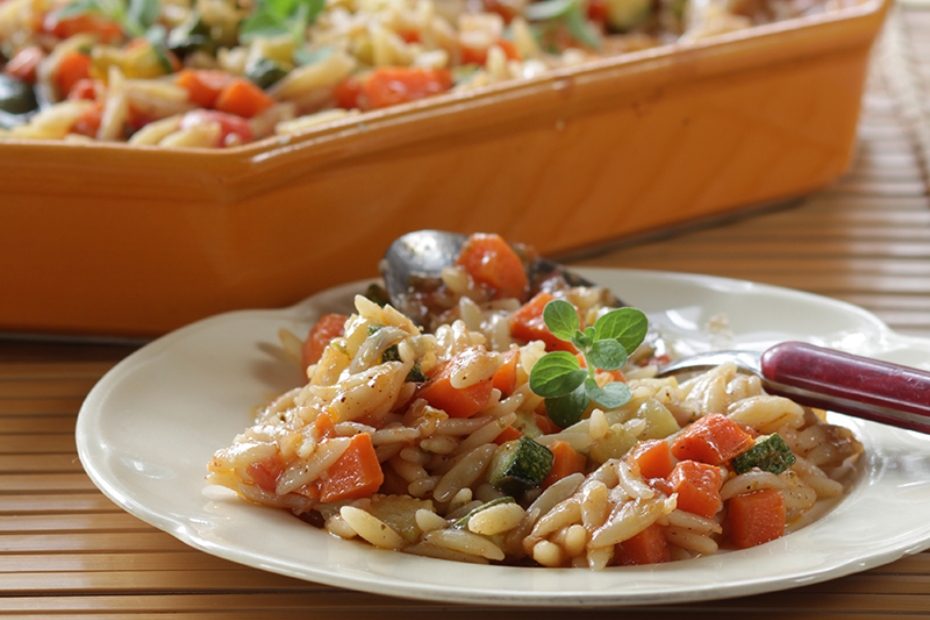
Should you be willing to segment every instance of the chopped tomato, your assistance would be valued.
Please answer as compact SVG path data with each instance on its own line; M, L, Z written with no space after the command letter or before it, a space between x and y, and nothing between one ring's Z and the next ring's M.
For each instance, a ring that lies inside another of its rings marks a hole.
M277 454L273 456L249 465L246 470L248 476L252 479L253 483L263 490L269 493L274 493L276 488L277 481L284 469L284 463Z
M672 445L672 451L676 458L684 460L689 459L712 465L720 465L753 446L753 438L740 425L721 414L712 414L701 418L689 426L676 437Z
M71 133L78 134L90 137L96 137L102 121L103 104L100 102L97 103L80 117L79 117L70 130Z
M671 551L665 536L663 527L657 524L653 524L631 538L618 544L615 556L619 565L641 565L661 563L671 561Z
M722 507L720 492L723 480L720 468L695 461L685 460L676 464L669 479L673 492L678 493L677 507L682 510L706 517L713 517Z
M779 538L784 534L786 513L782 495L776 489L765 489L737 495L727 501L727 515L725 525L725 532L731 542L738 548L749 548Z
M574 449L570 444L564 441L555 441L548 447L553 456L553 462L549 473L543 482L541 487L546 488L565 477L575 473L584 473L587 465L587 457Z
M217 146L227 146L231 144L238 144L250 142L253 136L251 128L247 120L237 116L217 111L207 110L193 110L185 115L182 120L182 129L206 122L216 122L220 127L221 131Z
M446 412L450 417L465 418L471 417L480 411L489 401L493 387L493 378L489 377L466 388L454 388L451 383L451 377L465 360L468 350L443 366L420 389L418 395L426 400L430 405Z
M352 438L349 445L337 461L328 468L319 485L320 501L326 503L367 497L377 492L384 481L384 474L382 470L369 433L360 433Z
M587 16L589 20L601 24L606 24L608 20L608 12L606 0L589 0L587 6Z
M68 99L75 100L96 100L97 94L96 84L95 80L88 78L80 80L76 83L74 85L68 93Z
M342 81L334 88L333 95L337 106L344 109L355 109L360 108L360 99L362 95L362 82L353 76Z
M345 314L331 313L322 316L310 329L302 349L302 363L305 368L319 361L325 349L332 340L343 335L345 324L348 318Z
M370 109L382 108L412 101L447 91L451 88L453 83L451 72L445 69L431 69L407 67L384 67L374 70L362 83L363 107Z
M90 77L91 61L90 57L77 51L67 53L59 60L53 78L57 93L62 98L67 96L71 91L73 87L81 81Z
M247 79L236 78L224 87L215 102L215 108L220 111L246 118L251 118L265 111L274 104L274 100L260 88Z
M45 52L39 46L28 46L18 51L7 64L4 69L5 73L22 81L27 83L34 84L36 80L36 74L38 65L46 56Z
M212 70L200 70L186 69L179 72L175 78L176 83L187 91L189 100L197 106L205 108L213 108L222 91L235 78L230 74L224 71Z
M90 13L61 18L58 13L53 11L46 16L43 22L43 31L51 34L60 39L66 39L78 34L94 34L100 42L105 44L115 42L123 37L123 32L120 25L100 14Z
M543 317L543 312L547 304L555 298L550 293L540 292L512 315L510 327L511 335L515 338L527 342L535 340L540 340L544 342L548 351L561 350L576 354L578 350L570 343L557 338L546 326Z
M642 477L646 479L665 478L671 474L674 467L674 460L670 447L666 441L660 440L653 440L641 443L631 451L629 458L638 465Z
M456 264L464 268L475 282L492 290L494 299L513 298L522 300L527 293L528 281L523 263L513 249L500 235L476 233L467 239L456 260Z

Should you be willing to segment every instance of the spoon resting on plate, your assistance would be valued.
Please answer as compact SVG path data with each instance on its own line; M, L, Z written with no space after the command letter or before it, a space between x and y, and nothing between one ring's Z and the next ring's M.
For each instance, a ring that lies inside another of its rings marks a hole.
M742 370L759 376L767 393L788 397L800 404L824 409L919 432L930 433L930 372L801 342L788 341L773 346L761 353L742 351L723 351L700 354L670 363L660 370L660 377L710 368L725 362L733 362Z

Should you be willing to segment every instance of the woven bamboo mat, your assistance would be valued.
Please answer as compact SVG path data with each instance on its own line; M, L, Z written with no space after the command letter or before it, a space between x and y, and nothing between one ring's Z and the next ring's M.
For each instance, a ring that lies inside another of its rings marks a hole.
M482 609L405 601L347 591L281 577L233 564L191 549L122 512L99 493L84 474L76 457L73 433L76 413L85 394L103 373L132 349L126 347L52 344L0 341L0 615L31 617L103 617L242 618L303 615L314 618L359 618L472 617L481 614L484 618L539 617L539 611ZM930 337L930 96L930 54L930 11L914 6L895 21L878 53L861 128L861 144L854 170L834 187L787 208L758 212L672 237L616 247L587 260L591 264L701 272L775 283L844 299L870 309L899 331ZM657 607L619 612L584 612L584 616L675 618L686 616L738 618L930 617L930 551L861 574L780 593L680 607ZM582 613L564 609L558 616L582 617Z

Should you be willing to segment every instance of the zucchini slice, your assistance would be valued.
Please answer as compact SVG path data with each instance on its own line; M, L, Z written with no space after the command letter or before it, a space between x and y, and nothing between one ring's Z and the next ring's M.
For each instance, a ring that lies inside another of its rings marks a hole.
M506 494L516 496L532 488L540 486L550 471L553 463L553 455L546 447L523 435L520 439L505 443L496 453L491 465L489 481L494 487Z
M732 459L732 468L739 474L747 472L754 468L777 474L784 472L796 462L796 458L790 448L778 434L774 433L770 435L760 436L752 447Z

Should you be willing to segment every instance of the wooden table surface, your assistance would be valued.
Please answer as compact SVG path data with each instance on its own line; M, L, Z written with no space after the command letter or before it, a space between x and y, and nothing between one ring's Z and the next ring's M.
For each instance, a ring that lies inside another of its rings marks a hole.
M314 618L353 618L474 617L540 617L540 612L414 602L358 593L286 578L234 564L194 550L120 510L98 492L84 473L75 453L73 430L81 400L103 373L134 349L128 346L78 345L0 340L0 615L31 617L110 617L235 618L302 615ZM930 63L930 25L930 11L913 7L898 15L879 50L861 125L859 154L853 170L842 182L791 207L745 213L737 218L613 248L585 258L585 264L701 272L755 280L802 289L856 303L872 311L900 332L930 337ZM926 551L861 574L778 593L700 604L602 612L558 611L559 617L611 617L840 618L930 617L930 552Z

